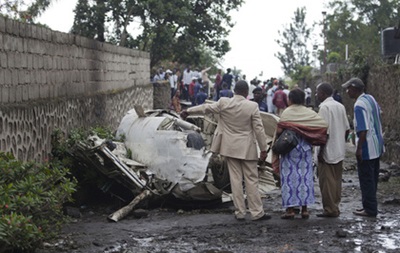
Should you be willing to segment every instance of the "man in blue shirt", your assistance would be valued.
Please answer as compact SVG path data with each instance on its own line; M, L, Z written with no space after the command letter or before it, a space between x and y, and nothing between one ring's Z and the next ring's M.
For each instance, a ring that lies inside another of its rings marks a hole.
M356 153L358 174L360 183L360 187L362 195L362 202L363 208L355 211L353 214L360 216L376 217L378 213L376 192L379 176L380 162L380 158L384 151L384 146L381 122L381 110L375 99L370 95L364 93L365 84L358 78L352 78L341 86L346 89L346 90L350 98L356 99L354 106L354 130L356 133Z
M231 70L229 67L227 70L227 73L224 74L222 78L222 82L228 83L227 84L227 86L230 91L231 89L233 79L233 75L231 74Z
M204 103L207 98L207 94L205 92L204 88L200 88L199 92L196 95L195 99L195 103L196 105L200 105Z
M219 97L230 97L230 98L234 96L233 92L231 92L233 91L228 89L228 85L225 83L223 83L222 86L222 90L220 92Z
M259 109L259 110L263 112L267 112L268 111L267 106L268 105L264 102L263 101L264 96L262 88L258 87L256 87L253 91L253 99L250 100L258 103Z

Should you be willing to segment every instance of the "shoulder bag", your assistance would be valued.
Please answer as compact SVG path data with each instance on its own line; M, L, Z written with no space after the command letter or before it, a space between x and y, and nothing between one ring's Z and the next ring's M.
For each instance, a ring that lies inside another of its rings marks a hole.
M287 129L286 128L276 140L272 147L273 152L277 153L278 154L283 155L288 153L298 145L299 141L297 135L294 131Z

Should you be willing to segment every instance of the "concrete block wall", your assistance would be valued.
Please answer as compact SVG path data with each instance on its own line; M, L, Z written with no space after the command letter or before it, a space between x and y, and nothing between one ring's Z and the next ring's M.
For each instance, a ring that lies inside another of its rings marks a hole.
M382 158L386 162L400 164L400 98L400 65L387 65L377 67L370 70L368 80L366 84L366 92L372 95L380 105L382 112L382 125L386 150ZM352 77L350 76L342 77L332 74L324 76L324 79L332 83L333 86L342 92L343 103L350 118L353 119L353 107L355 101L350 99L346 93L341 87L342 84Z
M116 46L75 35L53 31L46 28L18 22L0 17L0 82L1 92L0 103L15 103L38 99L54 98L84 94L88 95L113 89L118 90L136 86L148 86L150 58L148 53Z
M22 160L41 160L46 159L51 150L50 136L53 130L57 128L66 131L78 127L88 127L97 124L105 126L116 127L124 114L136 104L142 105L146 109L153 109L153 85L149 82L150 70L150 58L149 53L116 46L75 35L53 31L49 29L0 17L0 151L11 152Z
M367 85L367 91L375 97L382 110L382 122L386 150L383 156L383 159L388 162L394 162L400 165L400 99L400 65L387 65L389 66L382 67L378 69L374 69L370 72Z

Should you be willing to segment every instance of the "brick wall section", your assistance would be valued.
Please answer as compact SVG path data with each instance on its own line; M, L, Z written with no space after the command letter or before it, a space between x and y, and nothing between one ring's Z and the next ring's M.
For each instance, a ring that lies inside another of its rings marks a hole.
M23 23L0 17L0 82L1 92L0 103L16 103L31 100L63 97L84 94L88 95L111 90L118 90L136 86L142 86L149 85L149 67L150 61L148 53L116 46L79 36L53 31L49 29Z
M51 150L50 134L57 128L65 132L78 127L88 127L98 125L116 128L124 114L136 104L142 105L146 109L153 109L153 84L149 83L150 69L150 57L148 53L103 43L83 37L54 31L46 28L18 22L0 16L0 151L12 152L17 157L22 160L42 160L47 158Z

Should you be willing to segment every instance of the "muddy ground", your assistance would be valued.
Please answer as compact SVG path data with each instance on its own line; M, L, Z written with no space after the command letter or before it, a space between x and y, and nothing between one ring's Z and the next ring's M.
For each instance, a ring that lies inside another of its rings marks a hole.
M226 203L205 209L184 210L164 207L146 210L147 217L137 218L132 214L118 223L108 222L107 217L113 210L103 206L92 206L81 209L82 217L75 219L64 227L59 239L55 241L46 243L43 249L38 250L39 253L66 252L104 253L119 252L205 252L209 253L214 252L400 252L400 176L392 176L400 171L395 167L382 163L382 168L391 171L392 175L388 181L379 183L379 214L377 218L368 218L353 216L352 211L361 206L361 199L354 159L353 147L349 143L343 179L343 188L340 218L319 218L315 215L321 212L321 201L318 183L315 188L317 203L308 207L311 214L309 220L302 220L299 214L294 220L283 220L279 218L282 213L280 192L278 188L263 197L265 211L273 216L271 220L254 222L248 216L246 221L238 221L233 218L233 203Z

